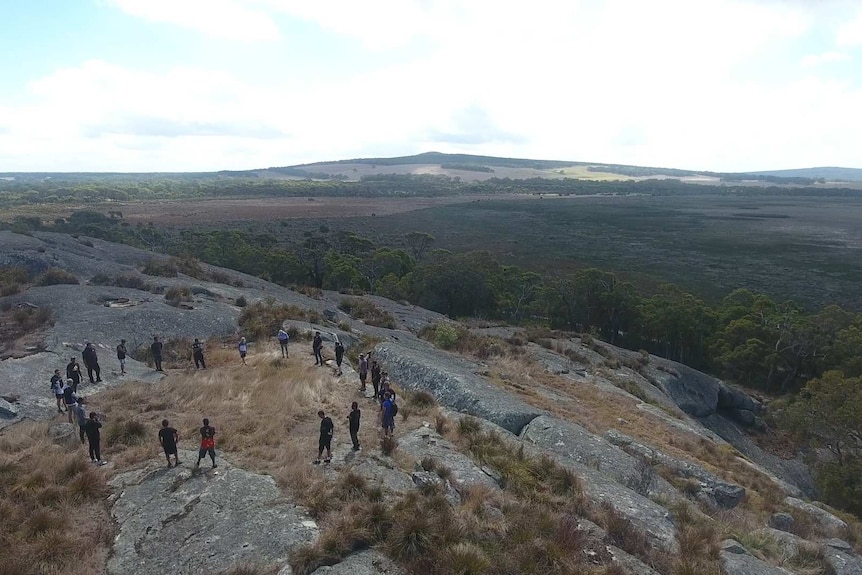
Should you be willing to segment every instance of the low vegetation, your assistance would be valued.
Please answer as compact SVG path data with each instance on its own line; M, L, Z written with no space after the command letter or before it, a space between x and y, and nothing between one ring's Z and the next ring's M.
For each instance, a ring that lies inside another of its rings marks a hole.
M26 285L32 281L32 277L27 269L20 267L11 267L5 266L0 268L0 297L17 294L24 289Z
M178 286L172 286L167 289L164 294L165 302L169 305L177 307L184 303L193 301L191 288L188 286L180 285Z
M369 325L392 329L396 329L396 322L394 317L388 312L382 309L370 301L357 297L349 297L341 300L338 308Z
M53 444L48 438L48 423L20 423L0 436L0 543L3 549L3 559L0 563L0 575L72 575L101 572L114 531L106 500L109 490L104 471L91 465L80 451Z
M46 286L66 284L76 285L80 283L78 278L73 274L63 269L57 268L50 268L44 272L35 280L35 284L41 286Z
M252 303L243 307L239 319L239 328L248 339L258 339L270 337L274 337L282 327L285 321L294 320L312 323L318 323L322 320L319 312L277 302L273 300L265 300Z
M506 340L490 336L478 335L461 325L450 322L439 322L425 327L418 333L419 337L427 340L442 349L454 351L481 359L485 359L507 355L517 356L523 354L522 342L515 340Z

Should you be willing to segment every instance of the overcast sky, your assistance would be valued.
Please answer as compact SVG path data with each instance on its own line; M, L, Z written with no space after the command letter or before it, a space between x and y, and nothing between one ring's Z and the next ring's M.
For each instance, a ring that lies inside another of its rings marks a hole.
M0 171L181 171L256 168L344 158L400 155L436 151L732 171L835 165L862 168L862 2L855 0L511 0L0 0Z

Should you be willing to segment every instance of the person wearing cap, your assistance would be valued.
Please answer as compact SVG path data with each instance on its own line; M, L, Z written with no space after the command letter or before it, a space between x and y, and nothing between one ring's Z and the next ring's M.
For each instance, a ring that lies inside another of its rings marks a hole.
M100 375L100 367L98 360L97 353L94 345L92 342L88 342L85 347L82 353L82 359L87 370L89 379L91 384L97 383L102 381Z
M126 343L126 339L121 339L120 344L117 346L116 351L120 366L121 370L121 375L125 375L125 364L127 352Z
M277 338L279 342L282 355L283 358L287 359L289 356L288 347L290 336L284 329L280 329L277 335Z
M385 436L390 437L393 435L395 423L395 414L394 399L393 394L389 391L384 392L384 400L381 407L382 419L382 427Z

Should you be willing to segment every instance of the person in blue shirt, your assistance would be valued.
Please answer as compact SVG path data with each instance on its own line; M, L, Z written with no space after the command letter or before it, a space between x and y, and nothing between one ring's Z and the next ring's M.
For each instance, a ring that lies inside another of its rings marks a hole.
M381 408L382 416L382 426L385 436L391 437L394 432L395 420L395 416L397 413L397 408L392 394L387 392L384 397L384 401Z

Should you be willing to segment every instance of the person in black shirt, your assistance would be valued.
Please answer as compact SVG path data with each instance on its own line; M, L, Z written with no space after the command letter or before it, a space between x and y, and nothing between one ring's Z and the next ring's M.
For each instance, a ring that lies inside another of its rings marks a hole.
M125 375L125 363L127 352L126 344L126 340L122 339L120 343L116 349L117 356L121 369L121 375Z
M77 394L77 388L80 383L81 379L81 371L80 366L77 362L76 357L71 357L69 363L66 368L66 377L73 380L73 391Z
M315 365L319 366L323 366L322 351L322 338L320 332L316 332L315 336L314 336L312 345L313 351L315 358Z
M65 405L69 423L73 423L74 422L73 418L74 416L73 412L77 404L78 400L76 395L73 390L72 384L72 380L68 380L62 388Z
M204 361L203 343L200 342L198 338L195 338L192 348L193 348L193 356L195 364L196 369L201 368L206 369L205 360Z
M158 435L160 444L164 451L167 461L167 467L171 468L171 461L170 456L173 455L175 460L175 466L177 466L181 463L178 459L178 451L177 447L178 439L178 433L176 429L169 426L169 421L165 418L162 422L162 427L159 431Z
M208 453L212 461L212 468L218 467L215 461L214 438L216 431L213 427L209 425L209 420L205 417L203 420L203 425L200 429L201 441L198 460L195 465L196 468L199 467L200 462Z
M156 371L163 371L162 366L162 354L163 346L161 341L160 343L158 336L154 336L154 340L150 347L151 354L154 362Z
M358 433L360 425L361 412L356 401L351 404L351 411L348 417L350 437L353 444L353 450L356 451L360 450L360 446L358 438Z
M89 454L91 461L99 465L103 465L108 462L103 461L100 456L100 430L102 425L98 420L98 415L94 412L90 412L89 419L85 424L84 429L89 445Z
M372 360L371 369L371 376L375 399L378 398L380 392L381 370L379 365L376 360Z
M82 354L82 359L87 370L89 379L91 383L101 382L100 373L100 368L96 350L93 344L88 342ZM96 378L92 377L95 373Z
M338 375L342 375L342 367L341 367L343 360L345 349L343 345L340 341L337 341L334 347L335 357L338 373Z
M316 464L320 464L322 455L325 448L327 454L326 459L323 461L328 464L331 460L331 442L334 430L334 425L330 417L326 416L322 410L317 412L321 420L320 428L319 447L318 458L313 462Z

